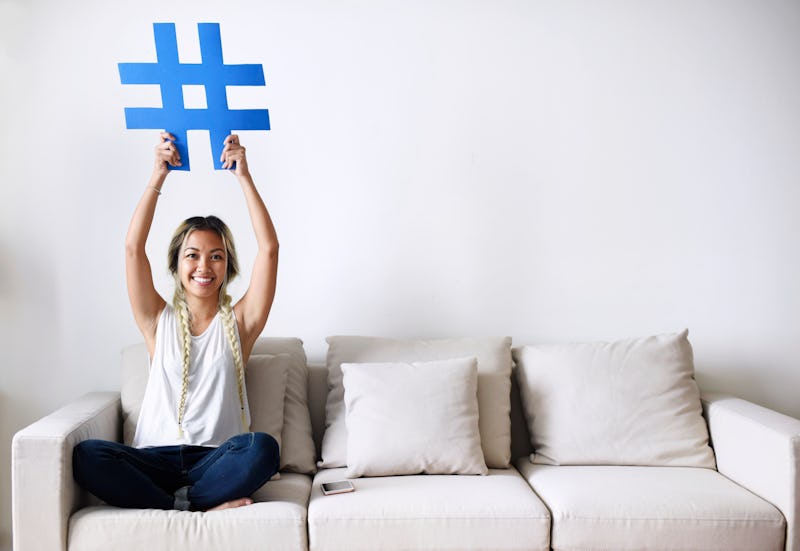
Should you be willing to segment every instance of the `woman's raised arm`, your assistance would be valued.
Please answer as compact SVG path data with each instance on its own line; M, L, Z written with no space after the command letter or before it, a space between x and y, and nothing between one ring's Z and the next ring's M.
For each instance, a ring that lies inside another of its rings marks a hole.
M253 345L265 326L275 295L277 275L279 244L276 232L268 211L254 183L249 171L244 148L240 145L238 136L232 134L226 138L222 156L223 168L235 167L233 171L241 185L256 238L258 248L248 289L234 307L234 312L238 323L244 358L248 357Z
M175 138L170 134L161 132L161 141L155 149L155 164L153 173L135 210L126 237L125 245L126 259L126 275L129 298L136 323L143 335L149 352L152 357L155 341L155 333L158 317L165 305L165 301L157 292L154 286L150 263L145 250L146 241L150 231L158 198L161 193L161 189L169 172L168 165L179 166L181 161L173 142Z

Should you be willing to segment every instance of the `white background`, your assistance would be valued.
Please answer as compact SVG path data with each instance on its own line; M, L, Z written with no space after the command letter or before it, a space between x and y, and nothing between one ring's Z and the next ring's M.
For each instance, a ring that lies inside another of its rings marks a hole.
M267 87L230 91L231 107L269 108L273 130L242 134L254 176L274 218L282 245L278 293L265 335L302 337L311 360L324 359L327 334L422 336L512 335L515 344L622 338L689 328L701 387L731 392L800 418L800 13L797 0L615 1L136 2L0 0L0 339L0 548L10 546L10 441L15 431L89 390L119 389L119 350L140 338L130 314L124 282L123 241L130 215L148 180L156 131L125 129L123 107L159 105L158 89L120 85L116 63L155 61L152 22L176 21L183 62L199 62L196 22L220 22L226 63L263 63ZM189 215L215 213L231 224L247 274L255 246L240 191L232 175L212 171L207 133L190 135L192 171L168 177L148 248L160 291L172 294L164 260L169 235Z

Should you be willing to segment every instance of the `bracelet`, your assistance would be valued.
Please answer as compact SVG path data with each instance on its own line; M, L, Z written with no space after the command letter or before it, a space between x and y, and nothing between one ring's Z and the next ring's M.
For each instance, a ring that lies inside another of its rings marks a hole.
M154 186L151 186L149 187L159 195L163 194L162 193L160 189Z

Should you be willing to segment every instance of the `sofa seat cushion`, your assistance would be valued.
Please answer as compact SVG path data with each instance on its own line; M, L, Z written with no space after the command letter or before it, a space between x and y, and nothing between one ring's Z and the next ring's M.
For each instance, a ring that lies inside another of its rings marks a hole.
M149 509L124 509L104 505L89 507L79 510L70 517L68 551L106 551L110 549L117 551L173 551L177 549L217 551L222 549L253 550L273 549L290 551L307 549L307 506L311 485L311 477L302 474L284 473L280 480L270 481L252 496L254 503L249 506L207 513Z
M315 475L309 506L309 541L311 551L336 550L347 551L410 550L549 550L550 519L548 511L515 469L490 469L488 476L446 475L418 475L353 479L355 492L326 496L321 493L320 483L345 479L346 468L321 470Z
M553 551L615 550L673 550L778 551L784 548L785 519L774 506L711 469L684 467L570 466L533 465L525 457L517 462L518 468L550 510L553 519L552 544Z

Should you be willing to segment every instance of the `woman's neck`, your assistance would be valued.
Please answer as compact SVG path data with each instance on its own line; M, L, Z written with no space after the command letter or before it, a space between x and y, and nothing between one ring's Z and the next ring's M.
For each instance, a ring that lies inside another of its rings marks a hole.
M186 297L187 304L190 314L190 325L192 335L196 336L202 334L208 327L216 315L219 309L219 303L215 300L203 300L191 297Z

